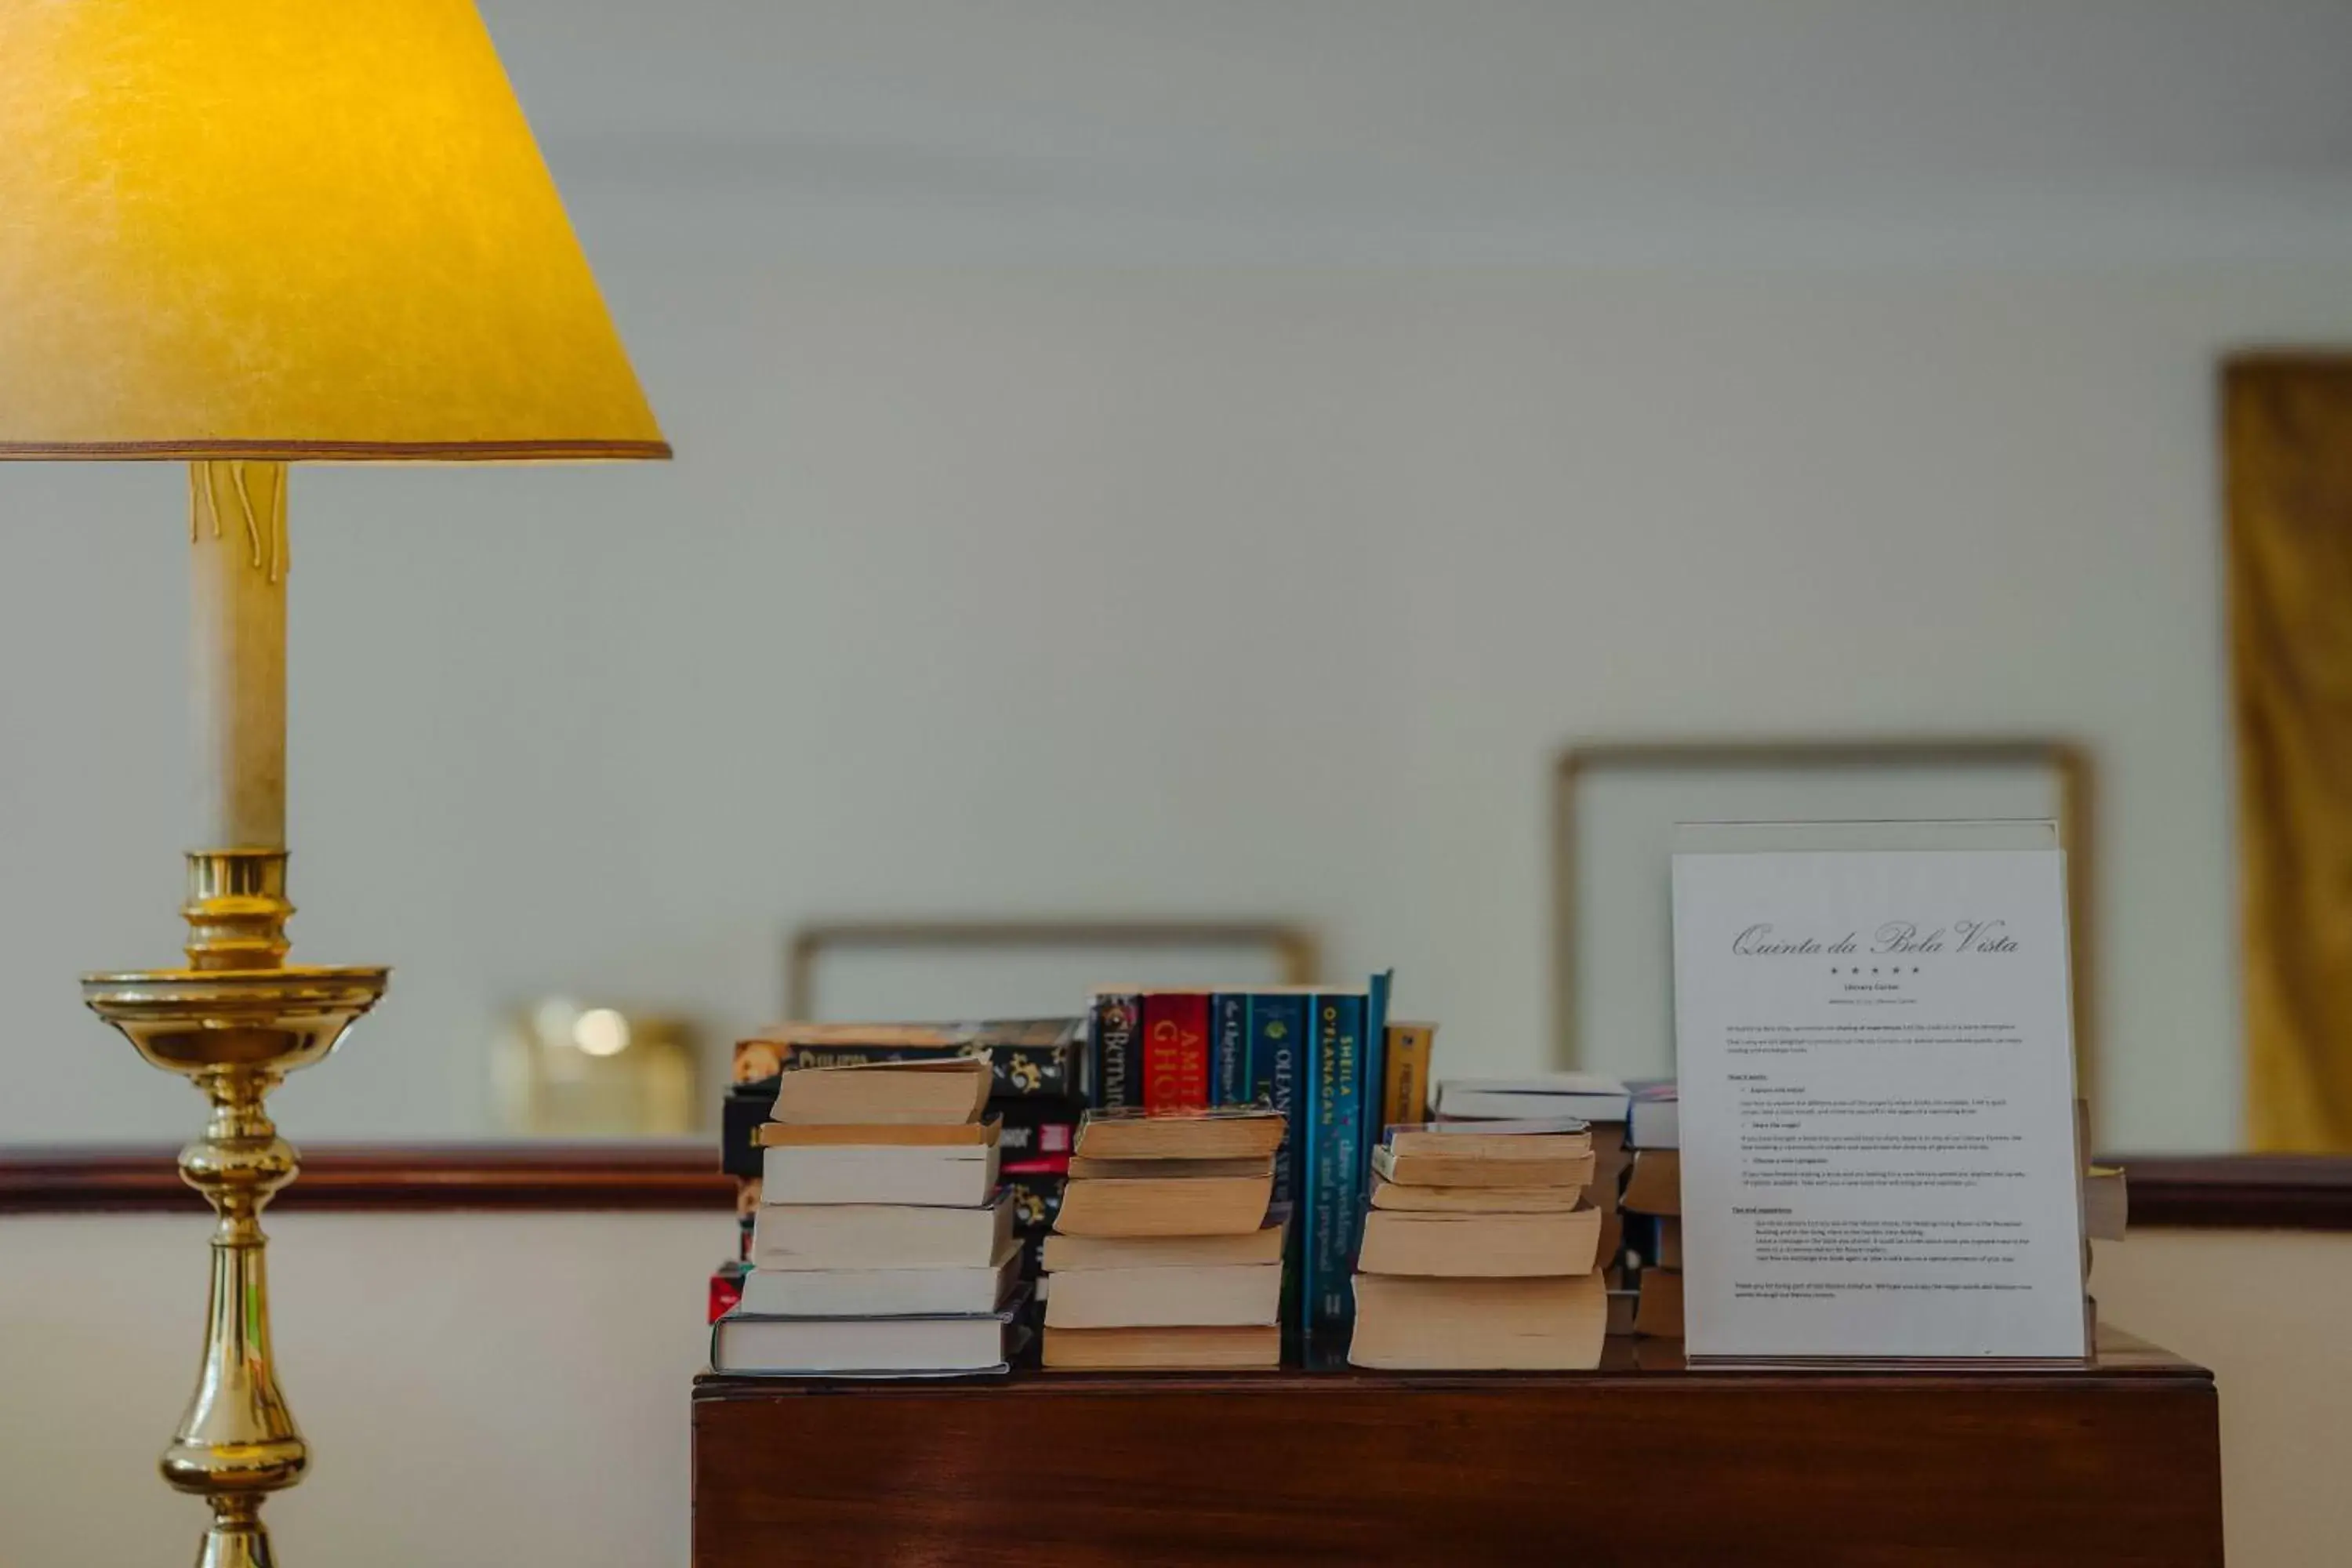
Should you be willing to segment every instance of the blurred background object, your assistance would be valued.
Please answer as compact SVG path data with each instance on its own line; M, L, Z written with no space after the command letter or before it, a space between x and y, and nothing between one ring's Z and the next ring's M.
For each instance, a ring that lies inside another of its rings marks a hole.
M711 1112L698 1091L697 1035L686 1017L582 1004L569 997L550 997L512 1013L493 1048L491 1082L501 1133L572 1137L689 1134L711 1121Z
M2224 385L2229 567L2237 742L2241 914L2251 1143L2256 1150L2352 1152L2352 356L2259 354L2231 363Z

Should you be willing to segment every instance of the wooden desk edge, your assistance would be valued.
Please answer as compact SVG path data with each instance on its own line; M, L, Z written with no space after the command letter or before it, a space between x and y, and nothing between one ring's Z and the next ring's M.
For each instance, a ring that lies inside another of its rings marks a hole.
M814 1397L1036 1397L1147 1394L1276 1394L1307 1396L1355 1393L1480 1393L1502 1395L1608 1389L1784 1391L1809 1386L1921 1392L2000 1388L2033 1391L2177 1392L2184 1386L2214 1390L2211 1371L2104 1322L2099 1325L2095 1360L2080 1365L1955 1367L1940 1364L1907 1369L1881 1363L1798 1368L1688 1368L1676 1359L1648 1367L1612 1365L1588 1372L1381 1372L1350 1368L1319 1372L1293 1368L1260 1373L1082 1373L1026 1370L994 1377L871 1379L743 1377L702 1372L695 1379L691 1397L698 1403ZM1612 1358L1643 1351L1671 1357L1670 1342L1611 1341Z

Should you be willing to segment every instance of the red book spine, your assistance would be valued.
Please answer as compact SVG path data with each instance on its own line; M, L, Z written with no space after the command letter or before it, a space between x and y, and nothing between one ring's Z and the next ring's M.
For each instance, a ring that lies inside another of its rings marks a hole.
M742 1268L740 1264L731 1266L724 1265L711 1276L709 1283L708 1321L714 1322L720 1317L739 1305L740 1301Z
M1210 998L1207 993L1147 994L1144 1002L1144 1107L1148 1112L1205 1108L1209 1103L1210 1064L1209 1037Z

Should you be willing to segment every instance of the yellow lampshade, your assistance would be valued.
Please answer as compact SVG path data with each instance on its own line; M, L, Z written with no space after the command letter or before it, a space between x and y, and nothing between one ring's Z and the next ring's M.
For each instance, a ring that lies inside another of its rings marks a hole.
M668 455L531 135L471 0L0 0L0 457L303 459L659 458Z

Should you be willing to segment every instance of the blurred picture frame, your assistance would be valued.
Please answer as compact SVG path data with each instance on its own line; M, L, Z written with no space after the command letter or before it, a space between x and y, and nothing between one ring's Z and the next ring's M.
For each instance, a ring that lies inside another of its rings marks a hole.
M2055 736L1790 739L1609 740L1572 743L1557 754L1552 775L1552 999L1556 1060L1624 1077L1661 1077L1674 1072L1668 836L1677 821L1814 821L2044 818L2056 821L2068 861L2067 889L2077 1094L2095 1101L2091 1089L2097 1058L2095 789L2092 758L2081 743Z

